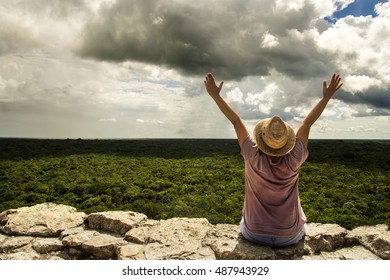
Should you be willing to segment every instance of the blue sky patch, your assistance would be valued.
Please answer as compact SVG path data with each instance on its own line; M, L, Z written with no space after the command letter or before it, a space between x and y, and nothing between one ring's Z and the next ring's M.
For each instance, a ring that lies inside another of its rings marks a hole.
M379 3L384 3L388 1L382 0L356 0L345 8L336 12L331 16L326 18L326 20L330 22L334 22L338 19L343 18L349 15L356 16L354 17L363 16L368 16L370 15L374 17L377 15L375 11L375 5Z

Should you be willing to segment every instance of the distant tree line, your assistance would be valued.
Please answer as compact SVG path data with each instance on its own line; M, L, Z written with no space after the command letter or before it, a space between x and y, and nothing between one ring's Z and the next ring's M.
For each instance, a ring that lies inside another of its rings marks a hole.
M236 140L190 139L102 140L59 140L13 139L2 138L0 144L0 211L45 202L52 202L71 205L87 213L110 210L130 210L145 213L152 219L164 219L172 217L205 217L212 223L236 223L240 222L244 193L244 164ZM347 228L365 224L390 223L390 160L386 153L390 146L390 141L368 141L314 140L309 143L309 159L302 167L299 185L301 201L309 222L337 223Z

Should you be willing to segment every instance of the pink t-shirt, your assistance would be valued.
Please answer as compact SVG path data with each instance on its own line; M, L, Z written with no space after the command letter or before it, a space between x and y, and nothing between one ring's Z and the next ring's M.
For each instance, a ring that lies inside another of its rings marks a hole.
M272 163L271 158L258 149L253 139L249 135L244 141L241 149L241 153L245 161L245 197L243 209L243 215L246 227L252 233L260 236L283 237L288 237L293 236L301 230L306 221L306 217L301 206L298 190L298 184L300 167L308 157L308 151L301 140L297 138L294 148L287 154L279 158L278 163Z

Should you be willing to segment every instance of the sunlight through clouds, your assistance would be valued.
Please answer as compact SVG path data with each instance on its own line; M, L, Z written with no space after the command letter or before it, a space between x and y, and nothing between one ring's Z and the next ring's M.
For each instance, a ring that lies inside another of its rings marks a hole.
M279 43L278 38L271 34L268 31L264 33L262 42L261 46L264 48L271 48L275 47L279 45Z
M249 126L266 117L277 114L296 127L322 95L322 81L330 78L333 72L341 73L344 84L324 112L318 129L313 131L313 137L350 138L390 138L389 119L390 111L390 65L390 2L378 3L368 16L352 16L335 17L335 12L354 7L354 0L276 0L226 1L222 0L189 2L177 0L146 1L126 0L83 0L63 1L59 0L13 1L0 0L0 137L87 137L91 138L184 137L208 138L235 137L234 132L205 92L203 81L205 74L212 71L219 81L226 80L221 92ZM358 125L375 129L349 129Z
M345 90L354 94L357 92L363 92L374 86L379 86L381 85L381 81L375 78L370 77L365 75L350 75L345 78L345 81L346 85Z
M239 88L237 87L230 91L229 90L226 94L228 103L229 102L243 104L244 102L243 98L243 94Z

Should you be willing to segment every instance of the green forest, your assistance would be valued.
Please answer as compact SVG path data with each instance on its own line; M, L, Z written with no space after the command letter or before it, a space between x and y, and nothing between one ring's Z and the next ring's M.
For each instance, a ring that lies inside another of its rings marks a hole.
M125 140L94 140L72 139L57 140L0 138L0 211L47 202L59 203L73 206L87 213L110 210L128 210L145 213L150 219L165 219L173 217L205 217L212 223L240 223L244 193L244 163L236 140L224 139L147 139ZM309 157L301 170L299 188L302 205L309 222L330 223L337 223L349 229L360 225L384 223L390 225L390 160L389 155L390 141L346 140L310 140L309 145Z

